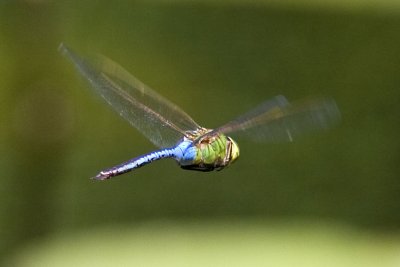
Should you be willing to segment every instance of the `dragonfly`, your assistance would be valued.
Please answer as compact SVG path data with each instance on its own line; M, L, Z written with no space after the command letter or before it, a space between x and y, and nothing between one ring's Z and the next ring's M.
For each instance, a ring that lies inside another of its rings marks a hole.
M80 74L86 79L94 90L121 116L159 148L158 150L136 157L116 166L101 171L92 179L103 180L129 172L160 159L171 158L175 160L181 168L188 170L206 171L221 170L229 166L238 159L240 153L238 144L229 135L234 134L262 142L291 142L298 137L311 132L329 129L340 120L340 113L335 101L329 97L310 97L290 103L284 96L279 95L265 101L251 110L223 125L214 129L205 128L196 123L189 115L176 105L143 83L116 63L106 57L98 55L90 59L82 57L62 43L58 49L65 57L71 61Z

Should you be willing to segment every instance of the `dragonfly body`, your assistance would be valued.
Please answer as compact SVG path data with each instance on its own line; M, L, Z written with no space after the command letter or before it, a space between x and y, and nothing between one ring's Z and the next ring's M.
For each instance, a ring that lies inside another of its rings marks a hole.
M230 137L218 132L214 133L210 130L202 128L192 141L190 140L183 141L178 147L183 145L182 158L176 157L180 166L184 169L203 171L222 170L223 168L228 166L236 160L239 156L239 149L237 143ZM186 148L185 146L185 142L191 142Z
M257 141L266 142L290 142L300 135L317 130L326 130L336 123L341 116L334 100L330 98L310 98L290 104L284 96L279 95L262 103L257 107L229 122L213 130L202 127L180 108L148 87L113 61L100 56L92 61L84 59L61 43L59 50L64 55L73 63L78 71L91 85L94 90L124 118L160 149L132 159L124 163L100 172L94 179L103 180L125 173L160 159L167 158L174 158L182 169L204 171L221 170L235 161L239 156L239 149L237 144L228 134L242 134Z
M183 169L191 170L206 171L221 170L235 161L239 156L239 148L235 141L231 138L219 133L214 134L209 136L204 134L212 131L208 129L202 128L189 134L190 138L185 137L175 147L162 149L143 155L111 168L101 171L94 179L103 180L128 172L157 160L165 158L174 158Z

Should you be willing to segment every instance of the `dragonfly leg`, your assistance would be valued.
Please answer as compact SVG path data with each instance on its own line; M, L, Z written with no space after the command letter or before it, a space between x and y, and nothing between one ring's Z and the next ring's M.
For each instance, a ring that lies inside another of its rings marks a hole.
M152 162L160 159L165 158L175 157L175 148L167 148L169 149L164 149L152 152L132 159L119 165L110 168L102 171L91 179L100 180L104 180L109 179L112 177L117 176L141 167Z

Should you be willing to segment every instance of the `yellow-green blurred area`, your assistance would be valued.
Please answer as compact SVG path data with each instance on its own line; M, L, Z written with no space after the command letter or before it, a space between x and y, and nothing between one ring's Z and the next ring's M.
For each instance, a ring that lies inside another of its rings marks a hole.
M225 1L58 1L0 1L0 257L5 266L400 266L400 119L400 1L359 0ZM288 144L265 144L237 138L241 151L241 158L229 168L220 172L202 173L181 170L173 160L160 161L106 182L95 182L88 179L101 170L155 149L155 147L107 106L56 50L62 41L81 54L99 53L113 59L148 85L181 107L201 125L210 128L217 127L273 96L281 94L292 100L312 95L330 96L336 100L342 115L342 123L328 132L307 136Z
M274 224L254 220L240 223L235 222L229 224L203 221L199 222L188 221L179 224L166 222L160 222L146 225L124 226L90 230L73 234L67 233L56 239L47 239L39 244L35 243L26 248L15 261L6 262L11 266L61 266L169 266L181 267L186 266L284 266L313 267L317 266L332 267L340 266L344 267L399 266L400 260L398 245L395 240L387 236L373 237L369 234L362 234L354 230L332 225L304 224L300 223L296 225L284 223Z

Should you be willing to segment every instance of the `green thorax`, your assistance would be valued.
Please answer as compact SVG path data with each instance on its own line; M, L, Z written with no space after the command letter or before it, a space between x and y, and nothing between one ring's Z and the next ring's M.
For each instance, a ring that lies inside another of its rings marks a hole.
M202 128L198 131L194 141L193 142L193 147L195 150L195 156L191 165L187 166L182 166L183 168L188 169L199 170L203 171L220 170L227 166L237 159L239 155L239 150L237 145L235 141L231 138L221 133L213 132L211 130Z
M226 136L222 134L212 136L208 136L203 139L195 145L197 149L197 151L195 159L195 163L214 164L215 162L219 162L223 161L226 157L227 151L227 140Z

